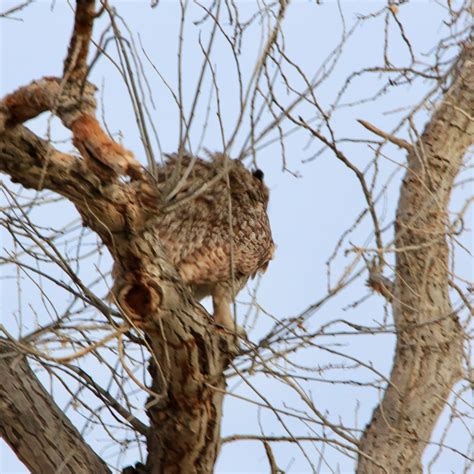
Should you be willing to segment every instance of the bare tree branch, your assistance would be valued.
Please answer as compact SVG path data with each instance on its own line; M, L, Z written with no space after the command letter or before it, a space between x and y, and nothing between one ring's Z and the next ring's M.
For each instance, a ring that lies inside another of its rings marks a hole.
M473 142L474 122L469 115L474 108L474 49L471 44L464 47L451 85L412 152L408 154L408 169L402 186L396 222L396 244L399 249L410 246L410 250L397 253L396 274L393 301L394 317L397 329L396 354L389 385L362 438L360 446L362 451L374 457L385 466L387 472L391 472L396 465L396 472L421 472L421 457L440 414L455 384L461 377L461 363L463 351L463 332L449 298L449 276L447 234L447 209L454 180L460 168L465 152ZM382 472L366 458L360 456L357 473Z
M384 138L394 144L410 152L412 151L412 145L406 141L395 136L385 132L376 127L372 124L364 120L360 119L359 118L358 122L373 133Z
M2 382L0 386L0 434L32 473L49 472L61 472L74 474L83 472L106 473L111 472L107 466L85 442L80 434L55 403L32 372L24 356L16 351L13 345L0 340L0 378Z

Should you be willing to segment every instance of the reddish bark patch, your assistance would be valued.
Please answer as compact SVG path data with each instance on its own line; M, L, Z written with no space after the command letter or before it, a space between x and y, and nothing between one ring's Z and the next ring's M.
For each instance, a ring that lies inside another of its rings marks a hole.
M72 123L71 128L73 135L73 142L85 159L87 167L97 173L102 179L109 180L114 179L118 176L122 175L126 175L137 178L141 175L141 165L134 159L133 154L107 136L96 119L90 115L84 114Z

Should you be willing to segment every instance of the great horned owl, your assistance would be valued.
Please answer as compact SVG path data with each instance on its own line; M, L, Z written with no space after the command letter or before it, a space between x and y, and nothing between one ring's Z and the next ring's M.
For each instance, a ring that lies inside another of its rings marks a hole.
M170 191L172 199L176 202L197 192L196 196L173 208L158 220L156 229L170 261L176 268L184 282L189 285L196 299L212 296L215 322L234 331L234 323L229 306L237 294L256 273L265 271L274 251L274 245L267 213L269 192L263 181L263 174L259 169L251 173L238 161L232 160L221 154L213 154L210 161L185 155L180 158L176 155L169 155L165 164L157 167L157 184L172 183L175 189ZM202 186L208 186L203 193Z

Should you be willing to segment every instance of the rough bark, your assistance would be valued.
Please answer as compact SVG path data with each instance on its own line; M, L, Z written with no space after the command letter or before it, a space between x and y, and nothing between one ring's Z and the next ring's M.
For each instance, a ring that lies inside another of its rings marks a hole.
M408 168L402 184L395 225L397 253L395 286L392 305L397 332L396 354L389 384L360 442L360 449L378 462L390 473L422 472L421 459L437 420L455 384L461 376L463 333L449 299L448 286L449 279L447 234L449 233L448 206L454 179L460 169L466 150L473 143L474 125L472 114L474 107L474 70L472 46L466 46L460 57L452 83L425 129L421 137L408 154ZM357 472L361 474L384 472L365 457L360 457Z
M168 396L157 399L155 403L151 402L148 412L152 428L147 438L147 443L150 455L146 466L149 473L208 473L212 472L220 447L220 430L225 381L223 374L227 360L221 355L229 352L230 347L215 338L211 340L205 335L206 329L202 327L198 330L178 331L165 328L173 320L168 318L163 320L166 335L173 335L173 339L154 338L155 353L169 352L169 361L164 368L164 377L158 376L156 364L151 363L151 371L154 382L152 388L159 394L163 381L168 381Z
M0 341L0 434L6 441L29 470L34 473L69 473L73 474L94 472L98 474L111 472L105 464L84 441L81 435L55 403L32 372L24 356L13 350L11 345Z

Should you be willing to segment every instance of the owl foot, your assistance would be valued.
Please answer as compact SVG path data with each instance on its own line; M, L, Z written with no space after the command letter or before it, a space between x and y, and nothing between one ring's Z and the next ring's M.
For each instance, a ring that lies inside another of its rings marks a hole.
M235 322L235 321L230 308L232 303L232 296L229 292L229 288L224 285L218 285L214 290L213 295L214 319L218 326L225 328L229 332L235 334L240 338L247 340L248 338L245 330Z
M235 332L239 338L246 340L248 340L248 336L245 330L242 326L238 325L236 325L235 330Z
M238 325L235 326L235 330L222 323L216 322L216 324L219 328L224 330L226 332L231 333L236 335L240 338L246 340L248 340L248 336L245 330L242 326Z

